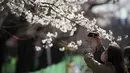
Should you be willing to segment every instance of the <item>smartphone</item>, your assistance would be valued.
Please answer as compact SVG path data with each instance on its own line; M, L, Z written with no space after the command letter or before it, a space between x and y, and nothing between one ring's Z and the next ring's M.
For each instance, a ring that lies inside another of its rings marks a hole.
M95 32L91 32L86 36L96 38L94 37L99 36L99 34Z

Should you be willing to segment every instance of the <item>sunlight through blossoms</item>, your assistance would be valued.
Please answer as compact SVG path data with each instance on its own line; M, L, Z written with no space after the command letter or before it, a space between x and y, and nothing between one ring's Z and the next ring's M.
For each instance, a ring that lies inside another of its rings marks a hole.
M52 27L60 30L60 31L64 33L68 33L69 32L68 36L73 36L75 31L77 31L77 25L80 25L81 27L85 27L87 32L96 31L101 35L101 38L108 39L110 41L112 41L114 39L112 31L108 31L110 32L108 33L103 29L96 25L96 19L90 20L89 19L84 17L83 14L85 12L82 12L77 14L74 12L76 12L81 9L81 7L80 5L89 0L10 0L7 4L11 10L13 14L17 14L15 15L19 16L23 14L24 14L27 20L30 24L30 25L39 24L43 25L43 26L47 25L52 26ZM61 36L62 35L58 35L58 32L52 33L48 32L45 37L46 38L42 40L43 45L44 43L43 47L48 48L53 46L52 40L53 42L53 38L57 38L57 36ZM68 44L68 47L71 47L75 49L78 49L78 45L80 45L82 44L82 40L79 40L81 41L73 42L73 41ZM63 50L64 50L64 48L60 49Z

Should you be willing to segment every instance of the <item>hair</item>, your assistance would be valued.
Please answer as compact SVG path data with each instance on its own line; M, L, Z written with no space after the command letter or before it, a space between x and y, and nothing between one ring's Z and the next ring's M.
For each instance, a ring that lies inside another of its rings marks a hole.
M113 63L111 64L114 65L116 72L117 73L125 73L124 59L123 51L119 46L115 45L110 45L108 48L107 53L108 51L108 62L109 62Z
M128 72L130 73L130 66L129 68L130 64L130 46L126 46L124 49L124 57L127 57L129 62L129 64L125 65L128 67L126 67Z

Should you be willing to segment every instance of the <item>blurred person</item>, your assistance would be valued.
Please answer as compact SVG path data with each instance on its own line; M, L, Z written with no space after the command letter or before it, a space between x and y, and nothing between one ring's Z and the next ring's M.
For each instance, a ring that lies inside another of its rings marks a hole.
M124 49L124 61L128 71L130 73L130 46L126 46Z
M113 43L114 44L109 45L107 49L104 49L103 44L102 46L101 41L100 39L98 34L97 36L91 37L94 38L96 40L97 46L96 50L94 54L96 57L93 57L93 54L86 52L85 51L84 60L88 67L92 69L94 73L126 73L125 71L123 55L123 51L118 45ZM100 61L101 59L101 63ZM96 55L97 54L99 55Z

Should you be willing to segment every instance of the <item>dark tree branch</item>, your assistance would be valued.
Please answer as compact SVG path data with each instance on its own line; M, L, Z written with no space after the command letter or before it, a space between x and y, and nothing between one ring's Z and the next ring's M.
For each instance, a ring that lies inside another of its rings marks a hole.
M3 22L6 17L7 15L8 17L9 7L7 6L8 0L3 0L5 1L1 3L0 6L1 8L3 6L4 7L3 11L0 11L0 27L1 27Z

